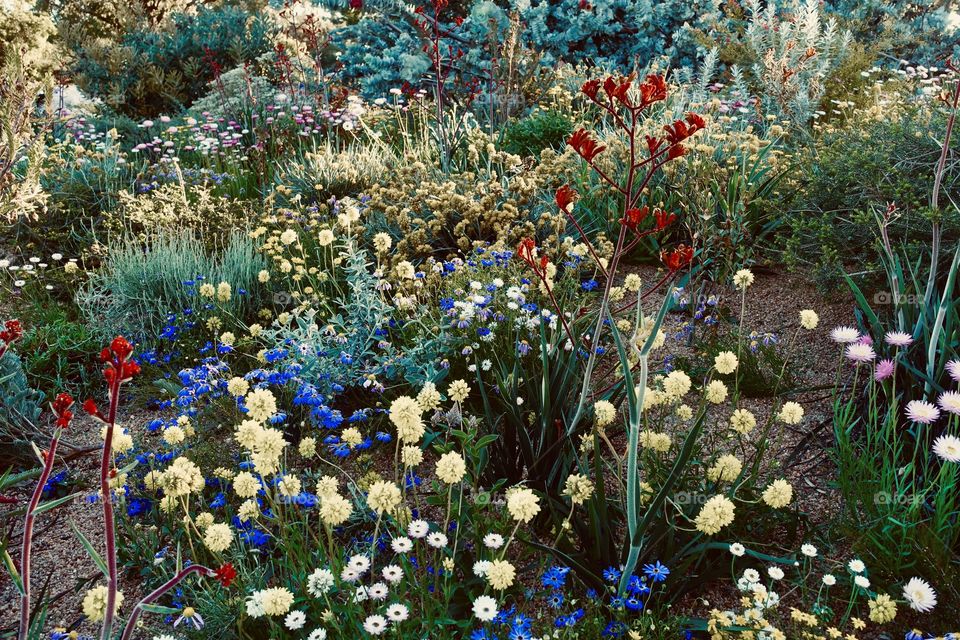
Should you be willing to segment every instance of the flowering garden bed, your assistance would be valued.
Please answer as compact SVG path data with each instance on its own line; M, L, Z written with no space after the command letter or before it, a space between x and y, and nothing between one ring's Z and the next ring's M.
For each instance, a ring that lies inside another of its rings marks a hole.
M5 41L0 47L0 218L0 558L0 638L303 639L800 638L954 637L960 608L960 287L960 183L954 127L960 88L946 37L957 21L947 12L891 3L890 14L841 2L750 3L691 14L685 3L500 1L135 3L123 7L97 1L0 6Z

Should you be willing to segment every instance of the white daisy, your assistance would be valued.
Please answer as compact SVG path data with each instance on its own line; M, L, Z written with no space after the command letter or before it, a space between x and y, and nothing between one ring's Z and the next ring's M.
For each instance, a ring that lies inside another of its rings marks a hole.
M937 603L936 591L925 581L916 577L910 579L903 589L903 594L909 605L913 610L925 613L933 609Z
M960 393L953 391L946 391L938 398L938 404L942 410L956 415L960 415Z
M358 581L362 577L362 573L356 569L348 566L342 570L340 578L349 583L353 583Z
M935 439L933 445L933 450L935 454L945 461L955 463L960 461L960 438L950 435L942 435Z
M398 565L387 565L382 570L382 576L388 583L395 584L401 580L403 576L403 571Z
M427 542L431 547L438 548L442 548L446 546L448 542L448 538L445 534L438 532L432 532L427 537Z
M400 537L392 539L391 546L395 553L404 553L409 552L412 548L412 542L409 538L405 537Z
M364 629L373 636L377 636L383 633L387 627L387 621L383 616L377 615L372 615L367 617L363 624Z
M285 618L284 623L287 628L291 630L299 630L306 624L306 615L301 611L291 611Z
M473 612L475 617L483 622L488 622L494 619L498 612L496 600L489 596L483 595L474 600L473 607Z
M848 564L849 570L854 573L862 573L866 568L864 563L859 559L852 559Z
M385 583L381 582L377 582L367 588L367 593L370 598L375 601L380 601L385 599L389 594L389 589Z
M327 631L323 628L318 628L313 631L310 634L307 638L307 640L326 640L327 636Z
M801 553L806 556L812 558L817 556L818 552L817 548L810 544L805 544L801 546Z
M502 535L494 533L490 533L484 537L483 542L485 546L491 549L498 549L503 546L505 541Z
M408 526L407 533L411 538L418 539L425 537L429 531L429 523L423 520L413 520Z
M401 622L405 620L409 617L409 610L405 605L398 603L394 603L387 607L386 612L386 617L393 622Z
M737 557L741 557L745 554L746 550L742 544L738 543L733 543L729 545L729 552L733 555Z
M361 573L361 574L366 573L370 566L370 559L363 555L358 554L351 557L348 561L348 566L353 569Z
M835 342L842 344L845 344L857 342L860 338L859 332L854 328L846 326L838 326L831 331L831 339Z

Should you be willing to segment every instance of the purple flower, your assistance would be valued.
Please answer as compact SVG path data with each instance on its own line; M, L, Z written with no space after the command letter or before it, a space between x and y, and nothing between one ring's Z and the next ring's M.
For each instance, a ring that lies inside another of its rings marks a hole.
M874 374L874 379L879 382L892 376L895 370L895 364L893 360L889 359L884 359L877 363Z

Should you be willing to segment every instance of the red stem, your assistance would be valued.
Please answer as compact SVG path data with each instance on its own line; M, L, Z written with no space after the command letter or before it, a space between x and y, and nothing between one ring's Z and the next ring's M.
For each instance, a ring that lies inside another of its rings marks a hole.
M125 626L120 640L129 640L132 635L144 606L153 602L178 584L191 573L200 572L204 572L207 577L214 575L215 571L208 568L202 565L192 565L183 569L172 578L138 602L133 609L130 617Z
M40 501L43 489L51 473L60 436L61 430L57 429L51 441L49 451L46 455L42 472L35 487L24 519L23 538L21 554L21 577L23 585L23 591L21 602L19 640L26 640L29 631L30 615L30 585L32 538L35 519L34 512Z
M101 462L100 477L101 498L103 505L105 539L108 573L108 589L105 616L101 634L101 640L111 640L118 582L115 539L115 526L111 491L109 485L109 475L111 463L112 442L119 402L120 389L122 378L123 362L114 368L115 377L110 386L110 407L108 415L105 440Z

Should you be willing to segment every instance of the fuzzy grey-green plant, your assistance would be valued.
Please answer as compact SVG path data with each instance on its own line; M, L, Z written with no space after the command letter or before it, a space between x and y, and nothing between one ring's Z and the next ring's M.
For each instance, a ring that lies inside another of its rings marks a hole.
M103 268L95 274L78 294L77 302L89 321L106 335L123 334L140 338L155 338L169 313L177 313L195 304L196 300L187 283L200 278L215 285L220 282L229 282L234 293L229 300L221 303L222 312L237 318L260 306L263 288L258 281L258 273L267 267L266 261L245 233L234 231L221 240L212 253L208 252L202 239L190 231L168 232L147 237L145 241L128 237L115 242L107 251L108 258ZM246 295L237 295L241 289L246 291Z
M41 391L31 388L26 377L20 358L10 350L0 356L0 449L13 453L22 448L30 449L26 444L31 440L33 431L41 414L44 395Z

